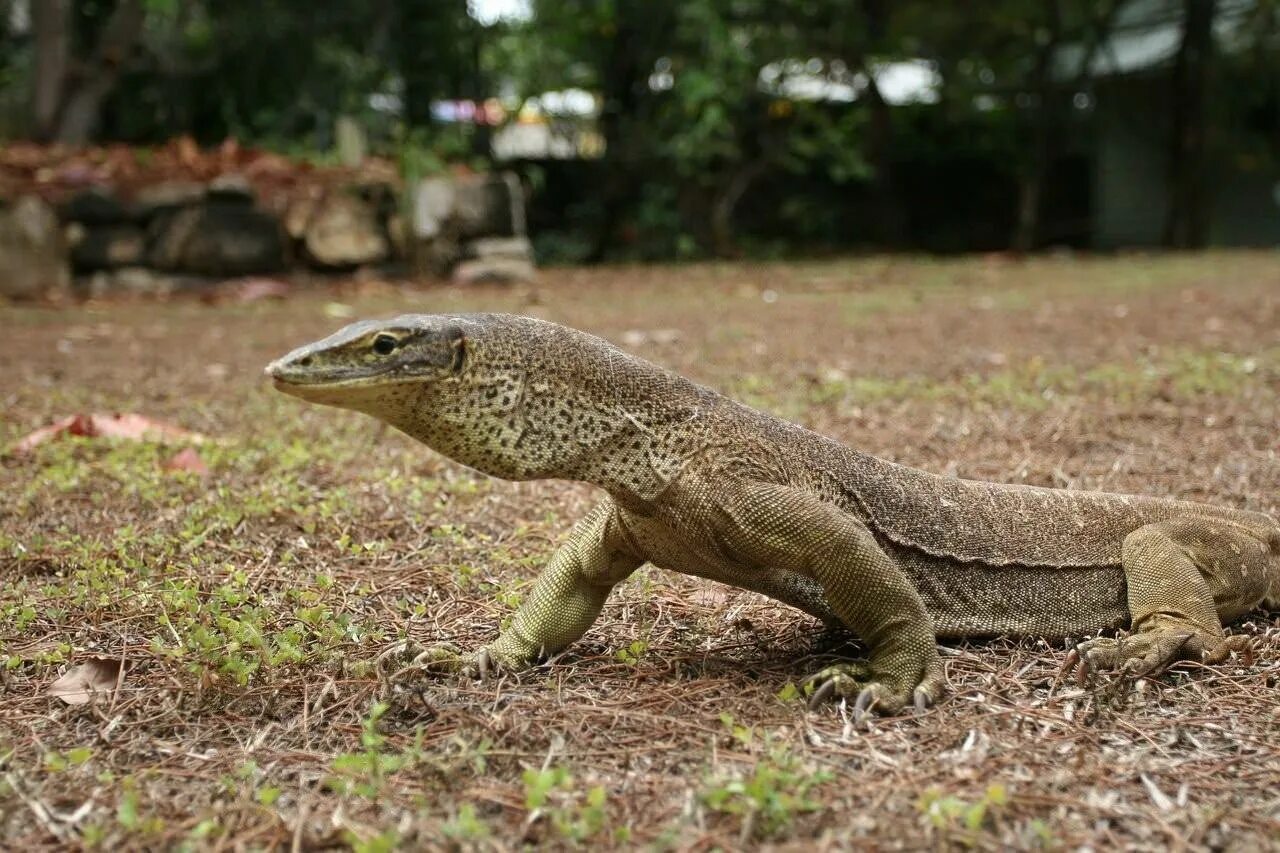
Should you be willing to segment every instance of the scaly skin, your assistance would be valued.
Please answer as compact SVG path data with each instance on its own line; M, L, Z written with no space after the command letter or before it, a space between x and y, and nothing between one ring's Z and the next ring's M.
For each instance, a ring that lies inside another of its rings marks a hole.
M1130 626L1128 638L1088 640L1077 651L1082 667L1152 673L1181 658L1220 661L1240 644L1224 639L1223 624L1280 596L1280 527L1266 515L1173 500L985 483L942 477L886 462L728 399L584 333L532 318L503 315L405 316L383 322L361 322L293 352L267 367L278 388L301 399L367 412L460 462L496 477L517 480L551 478L586 481L608 494L553 556L509 628L475 657L476 666L522 669L576 641L592 625L611 589L645 562L764 593L858 634L870 648L868 661L831 667L814 677L817 699L838 695L856 699L855 709L895 713L910 702L926 706L940 695L943 680L934 637L1018 636L1065 637Z

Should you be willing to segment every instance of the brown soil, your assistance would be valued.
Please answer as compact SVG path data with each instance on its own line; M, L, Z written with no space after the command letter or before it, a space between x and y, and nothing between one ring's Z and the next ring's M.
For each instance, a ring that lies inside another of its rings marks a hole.
M494 636L552 546L596 497L588 486L555 482L512 484L483 478L355 414L306 406L269 390L259 375L266 361L357 316L472 310L527 312L596 332L673 369L876 454L959 476L1186 497L1278 513L1280 500L1280 259L1269 253L1097 259L869 259L838 262L545 271L537 286L516 289L343 284L283 301L211 306L192 301L93 304L69 309L0 308L0 444L65 415L94 411L137 411L211 436L198 450L209 475L164 470L176 447L66 438L0 464L0 733L0 836L13 848L212 848L630 846L705 850L746 846L919 848L1257 849L1280 846L1280 617L1260 613L1232 629L1255 637L1257 661L1212 668L1184 665L1154 681L1054 686L1064 649L1033 641L962 644L945 649L950 697L922 716L877 720L860 732L838 706L809 712L793 693L834 648L810 619L752 594L646 568L617 590L595 628L549 666L487 684L446 677L387 681L377 659L403 638L472 648ZM63 671L96 655L125 660L120 689L75 707L45 694Z

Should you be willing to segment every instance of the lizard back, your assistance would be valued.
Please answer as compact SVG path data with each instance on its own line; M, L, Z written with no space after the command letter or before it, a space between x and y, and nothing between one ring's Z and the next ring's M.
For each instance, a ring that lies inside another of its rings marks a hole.
M1253 520L1248 513L1175 499L986 482L943 476L883 460L832 442L839 449L833 461L848 499L864 514L868 523L889 540L934 556L995 566L1085 567L1120 566L1123 538L1141 526L1175 517L1195 516L1247 523Z

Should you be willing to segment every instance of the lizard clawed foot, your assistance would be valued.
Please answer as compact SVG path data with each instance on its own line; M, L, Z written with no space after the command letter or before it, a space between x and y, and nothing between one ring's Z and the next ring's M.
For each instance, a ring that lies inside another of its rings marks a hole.
M380 678L389 683L400 681L407 676L419 674L436 675L457 675L476 680L485 680L504 672L514 672L526 668L493 646L485 646L470 655L451 643L442 643L423 646L412 640L405 639L392 645L378 655L374 663Z
M861 724L872 710L883 715L895 715L910 703L919 712L924 712L942 693L942 673L940 664L935 664L914 688L909 685L895 686L889 681L875 676L867 662L839 663L825 668L809 679L807 686L812 689L809 704L810 711L832 698L853 699L854 724Z
M494 645L488 645L481 648L464 661L460 670L463 675L481 681L506 673L515 673L528 668L531 662L518 659L506 655Z
M1074 666L1078 684L1087 684L1101 671L1110 671L1134 678L1158 675L1178 660L1192 660L1210 664L1223 663L1234 653L1240 654L1248 666L1253 661L1252 638L1242 635L1216 637L1190 626L1179 626L1143 630L1123 638L1097 638L1083 642L1069 653L1062 669L1063 674Z
M410 672L443 673L457 673L464 669L466 662L465 654L456 646L446 643L423 646L412 639L404 639L390 646L375 658L375 667L381 679L388 682L393 682L401 679Z

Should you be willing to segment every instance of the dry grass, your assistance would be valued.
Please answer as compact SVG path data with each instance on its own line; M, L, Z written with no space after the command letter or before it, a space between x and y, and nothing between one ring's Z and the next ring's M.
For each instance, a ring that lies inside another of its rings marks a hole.
M0 838L18 850L71 847L258 849L637 845L700 850L768 842L790 847L1248 849L1280 847L1280 619L1261 614L1233 629L1257 635L1257 665L1182 669L1133 689L1052 687L1064 650L1032 642L964 645L945 650L951 698L922 717L880 720L857 732L837 707L809 714L794 689L832 647L807 618L748 593L646 568L618 590L592 632L549 666L493 684L443 679L386 684L376 659L402 638L474 646L491 637L527 588L546 553L594 498L588 487L559 483L506 484L473 474L356 415L308 407L265 388L258 375L267 360L342 323L334 316L491 309L534 313L600 333L654 360L882 456L964 476L1176 495L1277 512L1280 495L1280 260L1268 253L1034 261L877 259L786 265L548 271L539 286L520 290L327 286L283 303L210 307L191 301L0 310L0 443L66 413L91 410L138 410L220 439L201 448L210 476L163 472L170 448L67 439L0 466ZM122 690L70 708L43 692L69 666L95 655L125 659Z

